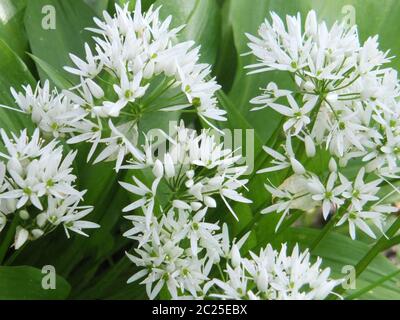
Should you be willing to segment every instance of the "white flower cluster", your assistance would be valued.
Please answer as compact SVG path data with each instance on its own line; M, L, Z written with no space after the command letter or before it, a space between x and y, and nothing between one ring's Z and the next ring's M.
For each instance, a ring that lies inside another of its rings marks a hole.
M146 277L141 283L146 285L146 290L150 299L155 299L165 285L172 299L201 298L206 294L205 289L213 265L220 262L226 253L229 243L226 224L224 225L223 232L219 232L220 227L216 224L205 222L206 207L196 212L180 209L172 209L159 219L153 217L150 230L143 216L127 216L133 222L133 228L124 234L128 238L139 241L139 247L135 249L135 254L128 254L129 258L140 270L129 279L128 284L144 277Z
M98 144L113 145L95 161L114 160L125 155L134 148L137 136L136 131L141 120L144 116L158 112L167 112L176 111L197 113L199 117L212 126L210 120L225 121L225 111L218 108L215 93L220 87L214 79L208 79L211 71L209 65L199 63L199 47L194 47L194 41L177 42L176 37L183 26L170 30L171 16L164 21L160 20L159 9L150 8L146 13L141 13L141 1L136 1L136 8L132 14L126 5L122 8L116 5L116 15L112 18L105 10L104 21L94 18L97 28L89 28L94 34L95 47L94 51L85 43L86 58L81 59L73 54L69 54L76 67L65 67L65 70L80 77L79 85L69 90L49 92L49 86L46 81L42 90L39 86L34 92L30 86L25 87L23 93L12 92L20 109L30 114L41 130L56 137L67 133L72 137L67 141L72 144L84 141L91 143L93 147L89 154L89 158L93 156Z
M76 176L72 174L72 164L77 152L70 152L63 158L62 146L57 146L57 142L53 141L46 144L39 136L38 128L30 138L26 130L22 131L19 136L12 134L11 138L1 129L1 137L6 150L0 154L3 161L0 161L0 231L4 228L8 220L18 219L14 246L17 250L28 240L34 240L53 230L59 225L63 225L69 238L69 230L85 235L82 229L99 227L98 225L81 219L92 211L92 207L78 205L85 192L81 192L75 189L74 183Z
M247 171L247 167L234 165L242 156L234 156L231 149L224 149L222 144L217 144L215 136L210 134L210 130L204 130L199 134L193 130L186 128L182 122L175 130L175 136L166 136L169 146L165 153L154 155L158 148L158 144L153 144L151 136L147 139L141 162L134 160L123 167L127 169L132 169L136 170L151 169L152 186L147 186L133 175L134 184L120 183L125 189L141 198L125 208L124 213L138 208L142 208L149 224L159 205L163 205L163 203L156 204L157 197L161 200L164 187L171 193L173 198L167 200L166 209L173 208L193 211L197 211L203 208L216 208L217 204L214 196L220 196L233 215L238 218L226 199L244 203L251 203L251 201L244 197L238 190L244 187L249 180L239 178Z
M219 195L236 218L236 216L226 199L247 203L251 202L236 190L245 186L247 180L238 180L246 170L244 166L233 166L239 157L232 156L232 151L224 149L222 145L215 142L215 138L205 129L199 136L195 131L185 128L182 123L176 130L176 137L167 137L171 147L163 154L155 154L155 146L148 140L144 148L145 160L128 164L123 168L130 169L150 170L151 186L147 186L134 176L135 185L120 182L124 188L140 198L124 209L125 212L142 208L144 215L127 216L134 226L123 235L137 241L139 245L134 254L128 254L129 258L140 270L127 281L131 282L144 278L141 283L146 285L147 293L151 300L155 298L165 286L173 299L217 297L228 298L244 298L248 290L239 295L239 288L234 287L235 295L224 294L216 295L211 292L219 292L218 286L229 293L231 286L239 285L236 278L238 269L232 269L228 264L226 272L231 279L227 282L215 278L216 265L224 261L231 261L236 266L250 266L252 262L240 258L239 250L246 240L248 234L236 243L229 240L227 224L222 226L222 233L218 222L212 223L206 220L207 211L217 205L214 195ZM309 299L318 299L328 295L337 282L328 280L329 270L319 274L320 262L309 268L309 254L299 255L295 253L290 259L292 266L283 260L274 261L276 254L272 255L270 247L259 260L269 256L276 269L271 270L272 266L264 266L272 273L281 268L294 268L299 274L293 274L294 287L287 291L287 287L277 287L278 280L264 278L266 287L275 287L275 295L268 296L256 292L250 297L290 299L295 297ZM173 197L164 201L160 200L164 191L163 185ZM310 284L312 289L305 293L299 290L306 284ZM286 282L288 277L283 271L290 273L290 269L280 271ZM246 283L250 276L241 269ZM258 268L264 268L263 262L258 262ZM260 271L251 269L254 277ZM297 271L296 263L303 268Z
M51 88L48 80L34 88L25 85L23 92L11 91L19 108L30 116L38 128L30 139L25 131L11 139L1 131L6 151L0 155L5 161L0 163L0 231L11 217L17 220L15 247L19 248L29 239L37 239L62 224L69 237L69 230L85 235L83 229L95 228L99 225L81 219L92 211L92 207L78 206L85 192L75 190L72 166L76 153L71 151L66 158L55 140L45 144L39 136L39 128L45 138L66 138L69 144L87 142L91 144L88 160L96 154L94 162L115 161L115 169L133 170L133 182L120 181L120 185L130 193L132 201L122 212L134 212L126 217L133 225L123 235L139 245L127 257L136 265L136 272L127 282L142 281L150 299L169 295L172 299L205 298L236 299L325 299L341 281L331 280L329 269L321 270L321 258L311 264L309 251L301 253L296 245L291 255L287 255L286 244L279 253L269 245L257 255L251 252L249 259L241 256L240 251L250 233L238 240L230 240L227 225L211 219L210 210L217 208L219 201L238 219L230 202L251 203L242 193L248 181L243 176L248 168L237 164L240 159L235 150L226 149L211 130L196 131L185 127L183 122L168 135L162 132L163 140L148 133L144 135L145 142L139 147L139 132L143 118L158 112L193 112L213 128L212 121L225 121L225 111L218 108L215 93L220 87L210 76L210 66L199 62L199 50L192 41L178 42L177 37L182 27L170 29L171 17L160 21L159 10L152 7L144 14L138 0L134 12L116 5L116 13L113 17L104 11L103 20L95 18L96 29L91 27L95 48L85 44L85 58L70 55L75 67L65 67L66 71L80 77L79 85L61 92ZM289 170L294 172L280 187L266 185L276 203L262 211L283 213L280 223L291 209L309 210L321 207L325 218L339 206L337 225L349 222L351 236L355 238L355 225L373 237L373 232L366 221L371 220L381 231L386 213L395 209L379 202L377 195L384 181L397 176L397 105L398 89L397 76L392 69L380 69L389 59L377 49L377 38L372 38L360 47L356 27L348 29L337 23L330 29L316 21L315 13L311 12L307 18L306 29L302 34L300 17L287 17L288 31L277 15L272 14L273 23L265 22L260 29L261 39L249 35L251 49L261 62L251 66L258 72L276 70L289 71L299 91L282 90L274 83L269 84L261 96L252 100L257 110L270 107L284 116L285 143L265 150L272 160L272 166L259 172ZM320 153L327 153L330 159L326 177L310 170L305 157L298 158L303 151L309 159ZM347 177L339 168L358 158L366 163L353 180Z
M223 148L223 144L218 144L208 129L197 135L196 131L186 128L182 122L180 126L176 126L174 136L165 136L169 146L161 153L160 141L156 144L152 143L152 137L148 137L144 146L142 161L132 161L122 168L147 171L146 180L152 183L148 186L133 175L134 184L120 182L123 188L140 198L122 210L126 212L141 208L145 215L134 215L126 217L133 222L133 227L123 235L139 242L139 246L135 251L136 255L127 255L141 270L132 277L129 282L135 281L146 276L142 283L146 285L148 296L154 300L165 284L173 299L189 297L199 298L205 295L204 287L213 266L229 253L229 240L226 224L221 234L219 224L207 222L205 218L209 209L217 207L216 195L222 198L232 214L237 217L226 199L246 203L251 203L238 190L246 185L247 180L239 178L246 170L246 166L235 166L235 162L241 157L233 155L231 150ZM165 193L170 197L163 199Z
M276 251L269 244L265 249L261 249L259 255L250 252L251 259L239 257L238 248L234 249L237 253L231 263L227 265L226 273L228 278L226 281L218 280L212 280L221 292L212 294L211 296L222 299L237 300L322 300L332 293L333 289L343 281L330 279L330 268L321 269L322 260L319 257L313 265L310 260L310 254L308 251L300 252L297 244L290 255L287 254L287 245L283 244L280 252Z
M56 89L51 90L49 81L45 80L42 88L39 82L34 91L30 85L28 85L23 87L23 93L19 93L13 88L11 88L11 92L15 100L18 107L24 112L30 115L33 122L41 131L42 135L47 138L62 138L69 134L77 131L83 124L82 120L86 114L78 105L73 105L71 101L67 96L58 93Z
M286 143L265 148L273 165L259 173L290 169L293 174L280 187L266 186L277 203L265 209L264 213L276 211L283 213L283 218L292 209L307 211L320 206L326 220L330 213L337 211L338 225L348 222L351 238L356 238L356 226L369 235L375 237L371 224L382 230L386 216L397 209L378 201L377 195L383 183L391 185L390 179L398 178L400 137L398 126L400 113L399 94L399 84L396 71L385 65L391 60L386 53L378 50L378 36L373 37L360 44L356 26L348 27L343 23L336 23L329 29L324 22L318 24L315 12L310 10L303 29L300 15L286 17L286 25L275 13L271 13L272 22L266 20L259 29L259 38L249 35L251 52L259 59L258 63L250 66L254 73L276 70L287 72L293 80L296 90L280 90L276 83L269 83L262 95L250 101L258 106L254 110L270 108L282 115ZM309 161L315 157L331 159L325 162L326 176L314 171ZM347 170L352 165L360 171Z

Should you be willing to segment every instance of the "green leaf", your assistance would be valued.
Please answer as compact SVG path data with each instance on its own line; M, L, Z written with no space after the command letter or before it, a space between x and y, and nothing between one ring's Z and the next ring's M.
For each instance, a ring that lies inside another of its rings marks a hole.
M74 82L78 81L79 78L64 71L62 67L72 64L68 53L72 53L80 57L84 57L84 42L92 43L91 33L83 29L93 26L93 19L95 12L82 0L36 0L28 2L25 14L25 25L32 52L36 57L44 61L55 69L67 79ZM43 6L52 6L54 9L55 29L48 28L46 23L53 11L42 13ZM40 77L42 80L46 79L46 72L38 65ZM43 21L45 23L43 28Z
M13 98L9 88L14 87L18 91L22 85L27 85L29 84L33 86L35 82L33 77L24 63L8 45L2 40L0 40L0 104L16 108ZM0 127L13 132L17 132L22 129L27 128L33 128L30 119L25 115L16 111L0 108Z
M109 4L109 0L84 0L85 3L92 8L95 13L99 16L101 16L103 12L103 11L107 9Z
M57 88L62 89L68 89L72 87L73 86L72 82L68 81L64 76L63 74L62 74L45 61L31 54L29 54L29 55L41 69L46 75L47 77Z
M43 289L42 282L47 273L42 273L41 270L31 267L24 266L10 267L0 266L0 300L36 300L65 299L68 297L70 290L70 286L62 277L58 276L56 278L56 289Z
M12 50L14 50L22 59L27 60L27 56L25 54L28 48L28 42L25 31L23 23L24 10L26 6L27 0L0 0L0 38L8 44Z
M175 27L182 25L187 25L181 32L180 35L180 40L194 40L197 45L201 45L201 61L213 64L216 60L220 34L220 9L216 1L212 0L159 0L155 2L155 7L162 6L160 13L163 19L172 14L172 25Z

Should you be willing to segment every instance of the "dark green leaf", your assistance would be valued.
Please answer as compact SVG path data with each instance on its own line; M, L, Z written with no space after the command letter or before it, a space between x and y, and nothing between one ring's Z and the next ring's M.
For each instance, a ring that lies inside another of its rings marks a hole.
M10 267L0 266L0 300L9 300L20 299L24 300L43 299L65 299L69 296L70 286L61 276L56 276L55 289L43 289L42 284L42 279L49 273L42 273L41 270L35 268L22 266L14 267Z

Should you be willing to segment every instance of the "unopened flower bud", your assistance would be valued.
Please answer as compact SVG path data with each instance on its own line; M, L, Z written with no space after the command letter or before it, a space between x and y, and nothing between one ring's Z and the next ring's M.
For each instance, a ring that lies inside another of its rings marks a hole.
M43 230L39 229L35 229L31 231L32 236L35 240L43 236L44 232Z
M204 202L207 207L210 208L215 208L216 206L216 202L213 198L209 196L205 196L204 198Z
M239 266L241 261L241 257L240 252L236 244L232 246L231 255L231 259L232 267L236 268L237 267Z
M190 170L186 172L186 175L188 179L192 179L193 178L195 173L194 172L193 170Z
M158 159L154 162L153 173L155 177L160 178L163 176L164 172L164 168L162 162Z
M337 164L334 158L331 158L329 162L329 168L330 172L336 172L338 168L337 169Z
M191 205L192 210L196 212L197 211L201 209L202 205L202 203L198 202L193 202L189 205Z
M47 219L47 215L44 213L39 214L36 218L36 223L39 227L43 227L45 224Z
M290 157L291 165L293 170L296 174L301 175L305 174L306 171L302 164L299 161L292 157L291 159Z
M175 170L173 160L171 156L167 152L164 157L164 161L165 175L168 177L166 178L171 178L175 176Z
M312 138L308 135L305 136L305 142L304 140L305 146L305 150L308 157L311 158L315 156L316 152L316 150L314 142Z
M194 185L194 181L192 180L188 180L185 182L185 186L188 188L190 188Z
M304 84L304 90L308 92L310 92L314 91L315 87L315 85L310 81L306 81Z
M19 213L20 218L23 220L27 220L31 217L30 216L27 210L21 210Z
M89 89L92 94L96 99L100 99L104 97L104 92L102 88L92 80L91 79L87 79L86 82Z
M27 241L29 236L29 232L25 229L19 226L18 225L16 232L14 245L16 250L17 250L23 246L26 241Z
M174 200L172 204L174 208L188 210L192 209L191 208L186 202L179 200Z

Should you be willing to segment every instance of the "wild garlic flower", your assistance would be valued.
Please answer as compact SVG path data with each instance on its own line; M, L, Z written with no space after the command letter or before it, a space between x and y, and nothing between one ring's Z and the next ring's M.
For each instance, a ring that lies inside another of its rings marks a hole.
M213 208L217 206L216 197L220 197L233 215L238 218L228 202L232 200L237 202L252 203L239 192L246 184L248 180L240 178L247 171L247 166L239 166L235 164L241 156L235 156L231 149L225 149L222 143L218 143L215 136L211 134L209 130L204 130L199 134L193 130L186 128L183 123L175 128L176 136L166 136L169 146L163 153L159 152L158 144L152 142L152 138L148 137L142 153L146 156L142 161L134 160L125 165L124 169L142 170L147 169L151 185L147 185L134 176L134 184L123 182L119 183L127 190L140 198L125 208L123 212L128 212L141 207L150 224L152 216L157 212L160 205L167 211L171 207L179 209L196 211L202 208ZM171 195L170 199L166 200L161 196L166 193Z
M281 251L274 250L269 244L266 248L260 250L259 256L250 251L250 258L244 258L240 257L234 265L228 264L226 270L227 280L216 279L212 281L218 289L218 293L211 294L212 297L223 299L236 300L324 300L342 280L334 280L330 278L330 268L321 269L322 259L318 258L316 262L312 263L310 257L308 250L300 252L297 244L290 255L287 254L287 245L283 243Z
M130 283L144 278L141 283L146 285L146 291L150 299L155 299L164 285L173 299L192 298L200 298L203 294L203 287L213 266L223 254L222 245L223 233L219 232L220 227L216 224L205 222L204 217L206 213L206 208L193 212L182 209L173 208L159 218L153 217L151 221L151 228L148 229L145 217L136 215L127 217L134 226L123 235L138 242L139 246L134 250L134 254L127 254L129 258L140 270L127 281Z
M65 67L66 71L80 77L79 84L73 88L60 92L50 91L48 81L41 89L39 85L34 92L29 86L24 88L24 92L18 94L14 88L12 92L20 109L31 115L33 120L44 133L56 137L67 134L70 138L67 143L73 144L85 141L93 145L89 153L88 160L93 156L97 147L101 145L103 149L96 161L119 161L116 167L117 171L121 164L121 157L131 153L137 142L130 133L138 131L138 126L143 118L162 112L193 112L212 127L214 121L226 121L226 111L218 108L215 92L221 88L211 76L211 66L199 62L200 50L193 41L178 42L177 37L183 26L176 28L170 28L172 16L162 21L159 16L159 10L152 7L144 14L141 10L141 1L137 0L134 12L130 12L127 4L123 7L116 5L116 14L111 16L104 10L103 19L93 18L97 28L88 28L94 35L95 48L85 44L85 57L81 59L74 54L70 54L74 67ZM121 139L113 139L117 134Z
M64 158L62 146L58 146L56 141L52 141L46 144L40 137L38 128L33 134L30 138L26 130L21 131L19 136L12 134L11 138L1 129L1 136L5 149L0 155L2 159L0 163L0 230L4 227L7 220L17 218L20 222L16 232L15 249L19 248L29 239L34 240L53 230L58 224L63 224L69 237L68 230L83 234L82 229L98 227L98 225L79 220L92 211L92 207L86 207L78 206L85 192L77 191L74 184L76 176L72 174L72 165L77 153L71 151Z
M315 11L310 11L303 27L300 15L286 17L286 25L275 13L271 13L271 22L267 18L258 31L259 37L248 35L251 52L258 59L258 63L248 66L253 74L275 70L287 72L293 80L295 89L286 90L273 83L269 83L260 96L252 99L251 103L258 105L253 110L269 108L282 115L282 130L286 137L286 143L264 147L273 165L259 171L263 173L286 170L286 180L278 187L268 187L274 198L274 203L262 212L267 213L276 210L284 214L279 224L291 209L307 211L321 206L324 219L337 212L341 224L348 221L351 237L355 237L354 225L368 234L374 235L367 225L381 226L387 215L393 212L393 208L385 212L373 210L379 205L377 194L388 178L397 178L400 171L398 119L400 115L399 95L400 89L397 72L387 65L390 59L387 52L379 51L378 36L369 38L363 43L359 41L357 26L348 27L345 23L336 22L330 29L325 22L318 23ZM324 161L328 174L322 174L324 168L314 168L310 161L317 156L331 161ZM350 163L358 165L359 173L348 170Z
M68 97L63 94L61 94L55 89L51 90L50 87L49 81L45 80L43 87L38 83L34 91L30 85L28 85L23 87L23 92L18 92L18 94L14 88L11 88L11 92L19 108L24 112L30 115L33 122L41 131L44 136L49 138L54 137L56 138L63 137L73 132L77 131L86 114L80 106L74 104Z

